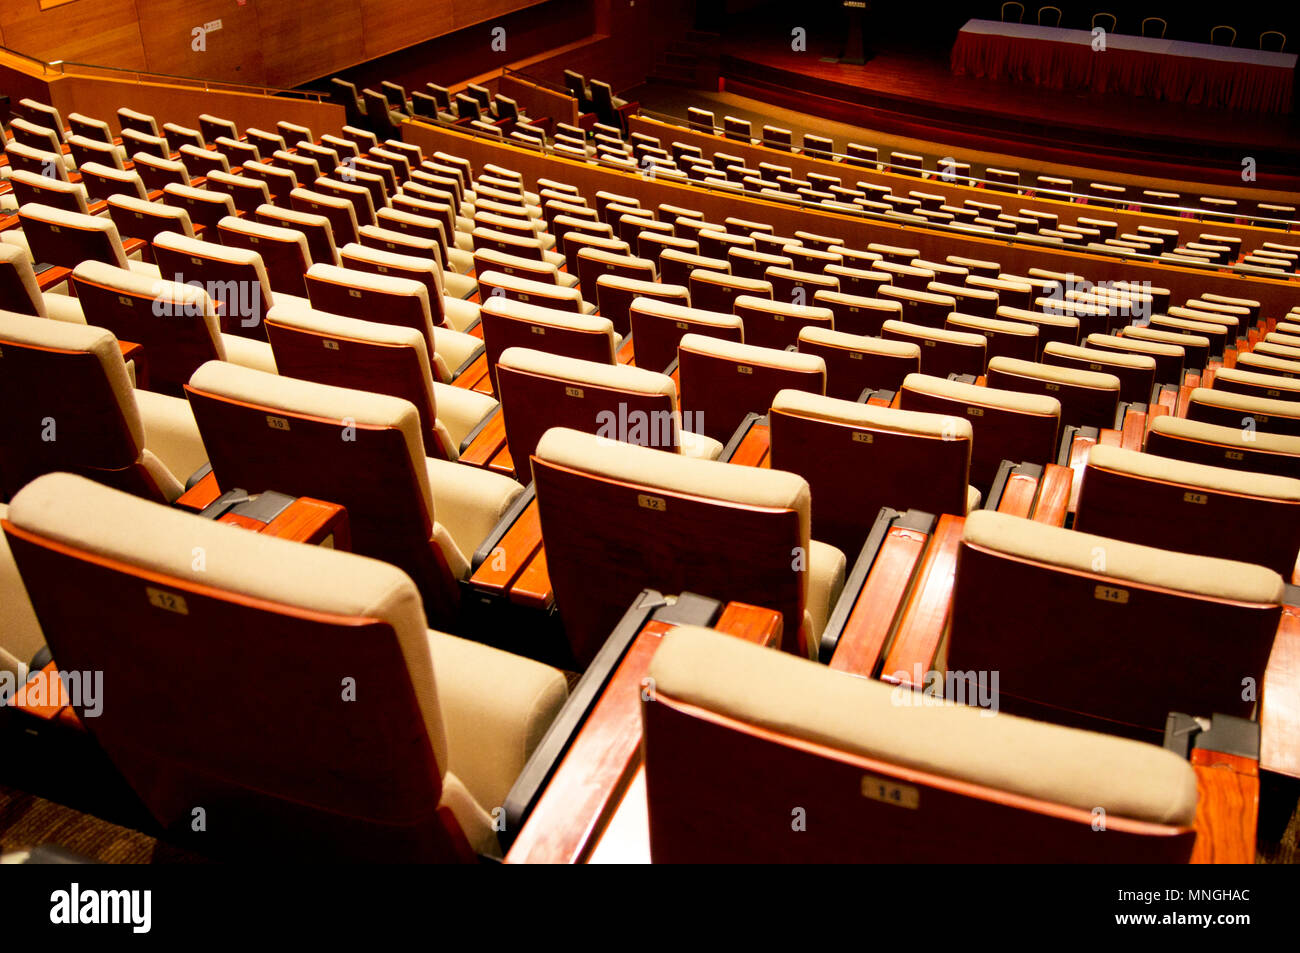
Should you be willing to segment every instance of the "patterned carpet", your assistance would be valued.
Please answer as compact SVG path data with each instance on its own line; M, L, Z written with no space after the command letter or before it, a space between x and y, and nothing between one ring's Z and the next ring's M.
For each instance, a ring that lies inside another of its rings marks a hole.
M46 844L54 844L90 859L104 863L146 864L151 863L202 863L204 858L167 845L146 834L113 824L48 800L6 787L0 787L0 853Z

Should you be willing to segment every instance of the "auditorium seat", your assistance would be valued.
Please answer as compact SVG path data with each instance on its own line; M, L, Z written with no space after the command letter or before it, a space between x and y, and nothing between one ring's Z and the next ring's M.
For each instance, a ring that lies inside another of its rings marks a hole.
M262 224L299 232L306 239L311 263L318 262L329 264L338 264L338 253L330 220L326 216L299 211L266 203L255 211L255 221Z
M812 501L812 534L850 555L859 553L882 506L902 511L912 508L935 514L964 515L979 504L980 492L968 484L973 429L965 418L899 410L832 398L797 390L780 390L772 400L770 411L771 468L797 473L809 482Z
M830 330L835 326L835 312L825 305L797 305L773 300L763 296L742 295L734 300L732 310L741 317L745 328L744 342L751 345L789 350L796 348L803 328L814 327Z
M267 183L253 176L210 171L205 182L205 189L230 195L238 210L247 215L253 214L262 204L271 204L272 196Z
M1251 372L1284 377L1300 377L1300 361L1294 361L1270 356L1252 351L1238 353L1236 369Z
M1159 384L1181 384L1186 352L1182 346L1161 341L1124 336L1093 333L1087 336L1083 343L1086 348L1094 350L1104 350L1152 357L1155 362L1155 381ZM1208 341L1202 339L1205 343L1208 349Z
M10 168L15 171L24 171L30 175L54 183L66 184L70 182L69 171L61 154L30 147L17 140L6 142L4 149Z
M1162 414L1150 420L1144 449L1149 453L1190 462L1300 479L1300 438L1264 432L1241 426L1221 426Z
M149 370L149 389L180 397L192 373L207 360L222 360L273 373L277 371L270 347L263 341L220 332L220 319L212 297L204 288L172 280L170 275L162 280L101 262L85 261L72 271L71 283L83 308L88 308L96 325L112 332L118 339L142 345Z
M6 211L16 211L19 206L30 204L40 204L70 212L86 215L90 214L89 199L84 185L30 172L23 168L14 168L8 179L12 191L7 197L15 200L13 209ZM16 150L12 145L7 153L12 158Z
M82 307L78 299L67 292L66 282L62 282L47 291L42 292L31 261L25 250L18 245L0 242L0 310L78 324L86 323Z
M889 863L904 855L914 862L1186 862L1196 839L1197 776L1185 759L1153 745L980 710L964 705L901 704L893 687L769 651L706 629L677 627L666 633L646 672L653 689L642 708L650 856L655 863ZM837 817L834 825L765 824L763 818L787 817L795 803L812 817ZM1095 811L1104 804L1107 834L1097 837Z
M353 552L390 562L412 575L431 620L452 621L459 599L456 581L468 577L468 559L523 488L500 474L426 457L419 414L411 402L385 395L287 378L213 361L201 366L186 388L218 485L258 492L269 490L328 501L347 507Z
M637 366L651 370L666 371L677 360L679 343L685 334L703 335L738 342L743 341L743 324L740 317L730 313L710 311L689 306L683 301L679 302L655 296L638 296L630 303L629 318Z
M107 209L109 216L124 239L138 239L146 243L142 251L146 258L152 258L149 244L160 232L171 232L193 238L197 237L185 208L158 202L145 201L125 195L117 195L107 199Z
M497 362L497 379L507 442L517 477L523 482L531 481L530 459L545 432L552 427L562 427L704 459L717 459L724 449L721 443L683 429L677 402L677 387L667 375L629 366L587 361L516 345L503 352Z
M1074 527L1078 531L1171 550L1261 565L1289 578L1300 550L1300 480L1194 463L1103 445L1092 446L1082 478ZM1251 527L1251 532L1233 532L1232 527Z
M292 209L302 212L320 215L328 219L332 229L335 246L340 247L356 241L359 226L354 204L348 199L300 188L290 194L290 204Z
M1087 346L1077 346L1051 341L1043 348L1042 363L1092 372L1111 374L1120 379L1120 400L1129 403L1148 403L1152 397L1152 389L1156 381L1156 361L1154 356L1147 354L1126 353Z
M830 397L856 401L865 390L897 391L908 374L919 371L921 352L920 345L810 326L800 331L798 345L798 351L820 357L826 362L827 372L826 394Z
M389 273L314 263L305 274L307 293L312 308L341 316L405 326L421 332L426 340L433 365L434 379L441 383L450 383L459 371L480 353L481 343L473 336L454 330L446 323L449 310L444 296L431 295L426 282L410 277L393 277L391 267L380 262L385 267L390 267ZM346 245L340 257L346 262L352 247Z
M500 295L484 297L480 310L487 369L496 391L496 364L501 354L510 347L528 347L559 355L612 365L621 340L609 319L521 301Z
M587 315L594 313L596 306L584 301L579 289L529 279L494 271L488 271L477 275L480 297L483 302L493 297L500 297L555 310Z
M1061 403L1054 397L977 386L922 373L907 376L899 394L898 408L969 419L974 430L969 481L983 491L990 487L1003 460L1041 464L1055 462L1060 428Z
M591 660L633 598L647 585L664 592L690 591L714 598L746 602L780 611L785 619L782 649L810 656L844 581L845 554L810 537L808 484L792 473L696 459L556 427L544 434L532 462L542 531L556 602L573 655L581 667ZM738 546L747 554L743 560L734 559Z
M198 116L199 128L208 144L214 142L217 138L224 137L236 141L240 138L236 124L230 120L205 113Z
M219 303L223 331L259 340L266 340L260 323L271 307L277 304L305 304L302 297L272 290L264 263L259 253L245 249L229 247L213 242L199 240L172 232L161 232L154 238L153 249L160 271L176 280L199 281Z
M1116 375L998 356L990 359L986 375L988 387L1056 398L1061 403L1061 424L1083 427L1116 428L1121 386L1120 379Z
M202 226L205 230L205 234L219 237L218 225L222 219L237 214L234 199L226 193L176 184L169 184L163 190L164 194L163 199L167 205L185 209L193 225Z
M304 275L313 262L306 234L295 228L269 225L249 217L228 216L219 222L217 238L227 247L255 252L261 257L272 291L299 297L305 296Z
M21 245L34 263L74 268L83 261L94 260L156 276L158 272L154 266L136 260L129 261L117 228L109 217L71 213L40 204L27 204L19 212L21 231L11 229L0 235L0 241Z
M578 284L577 276L559 270L554 264L541 260L506 253L487 246L476 249L473 256L475 273L497 271L507 275L555 285L566 288L575 288Z
M579 249L577 256L579 283L589 297L597 297L595 290L601 277L613 276L646 282L654 282L657 276L655 262L627 254L618 254L590 246Z
M986 360L991 361L999 357L1032 362L1039 352L1038 327L1034 324L987 318L953 311L947 318L944 327L958 332L984 335L986 342Z
M442 460L457 461L461 444L499 404L489 396L435 381L424 334L417 328L345 317L309 309L276 309L266 319L267 334L280 373L288 377L400 398L413 404L419 414L424 445L429 456Z
M825 394L826 364L819 356L742 343L696 333L687 333L678 342L680 392L682 409L691 413L690 425L694 431L726 443L748 413L764 413L778 391L788 388Z
M229 860L263 849L304 857L364 860L469 861L502 853L488 810L501 802L566 697L564 678L548 666L427 629L420 594L402 570L360 556L284 541L126 497L62 473L45 478L26 489L9 509L3 526L49 641L64 667L104 672L107 683L119 686L125 703L108 707L96 722L96 739L164 831ZM220 833L191 834L193 804L225 805ZM344 677L363 687L350 705L326 701L318 686ZM186 672L184 703L161 713L156 700L180 670ZM229 644L242 636L254 641L259 662L255 669ZM206 555L205 572L194 578L194 546ZM330 763L329 784L321 785L320 763ZM87 598L67 600L67 586L76 587ZM125 598L145 587L150 598Z
M891 319L885 321L881 328L881 336L888 340L913 343L920 348L921 373L944 378L953 374L978 376L984 373L987 363L987 344L984 335L920 325L901 320Z
M1220 392L1233 393L1273 400L1300 401L1300 380L1282 376L1255 372L1238 368L1219 368L1215 373L1213 390Z
M1280 619L1284 585L1277 573L1261 566L1170 551L1066 529L1002 513L979 511L967 517L957 562L946 663L950 671L999 671L999 712L1016 713L1159 742L1170 712L1210 711L1248 719L1256 707L1255 694L1242 691L1243 678L1261 682Z
M184 480L208 458L188 405L178 398L136 390L116 338L105 329L0 311L0 343L6 372L0 376L0 395L7 409L0 435L0 497L10 499L29 481L42 474L60 471L74 472L154 501L171 502L182 494Z

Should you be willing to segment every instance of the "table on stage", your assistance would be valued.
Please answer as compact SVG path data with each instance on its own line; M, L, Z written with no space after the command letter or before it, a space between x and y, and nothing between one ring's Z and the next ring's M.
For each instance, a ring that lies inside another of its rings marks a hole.
M1284 113L1291 111L1297 55L1112 33L1096 38L1091 31L972 19L960 30L950 58L954 74L1031 83L1055 89L1128 94L1210 107ZM1093 47L1104 38L1104 49Z

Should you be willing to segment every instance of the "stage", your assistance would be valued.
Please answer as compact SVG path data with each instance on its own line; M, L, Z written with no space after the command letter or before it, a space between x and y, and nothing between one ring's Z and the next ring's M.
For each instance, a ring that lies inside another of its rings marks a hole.
M1194 107L1129 96L1055 91L1035 86L952 75L945 54L925 49L877 51L863 66L824 61L839 51L809 41L807 51L793 51L780 32L768 29L725 42L720 70L726 91L847 124L966 149L1023 156L1022 169L1033 161L1090 167L1111 172L1242 188L1243 158L1255 159L1257 189L1300 191L1300 126L1295 115L1250 113Z

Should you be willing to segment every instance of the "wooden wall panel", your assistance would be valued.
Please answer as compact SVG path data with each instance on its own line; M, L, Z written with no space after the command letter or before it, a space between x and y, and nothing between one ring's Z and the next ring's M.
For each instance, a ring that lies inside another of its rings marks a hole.
M19 52L47 60L57 59L132 69L148 69L140 33L136 0L81 0L45 11L39 9L38 0L0 0L0 26L7 46Z
M451 9L453 28L458 29L485 21L541 2L541 0L451 0L447 4ZM402 0L397 0L398 5Z
M73 110L108 122L115 132L120 132L116 115L117 108L126 105L155 116L160 123L174 122L197 129L199 115L205 112L231 119L242 129L250 125L265 129L274 128L276 121L285 120L310 127L316 135L339 132L345 120L342 107L333 104L281 97L271 97L242 93L204 91L200 88L129 82L74 76L59 79L49 84L47 94L36 97L53 105L65 116Z
M223 0L134 0L140 19L139 27L149 71L182 76L199 77L233 83L260 84L264 82L261 33L257 5L250 4L240 7ZM218 19L223 23L221 29L204 35L201 50L194 50L193 29Z
M541 0L283 0L249 0L242 6L226 0L79 0L41 12L37 0L0 0L0 44L47 61L56 59L254 85L289 87L437 37L545 2ZM215 19L222 19L223 30L206 35L206 52L192 50L192 29ZM482 39L484 54L490 53L490 35L485 31Z
M452 31L457 28L453 15L452 2L414 4L400 0L360 0L360 10L363 45L362 58L370 59Z
M267 84L280 87L292 87L312 77L319 76L366 58L362 36L362 14L359 0L311 0L310 5L300 0L249 0L257 6L262 35L262 54Z

